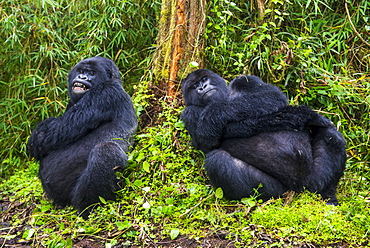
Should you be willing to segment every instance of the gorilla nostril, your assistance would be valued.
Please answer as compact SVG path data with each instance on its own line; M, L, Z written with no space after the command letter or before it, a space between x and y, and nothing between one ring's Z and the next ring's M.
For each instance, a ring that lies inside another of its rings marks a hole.
M201 83L200 90L205 90L206 89L208 85L206 83L203 83L202 85Z
M78 75L78 78L81 79L86 80L87 78L87 76L85 75Z

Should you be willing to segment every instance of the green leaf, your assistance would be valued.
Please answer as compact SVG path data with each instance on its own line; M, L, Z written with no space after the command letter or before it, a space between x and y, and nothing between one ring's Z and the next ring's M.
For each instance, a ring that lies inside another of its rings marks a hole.
M36 230L32 228L27 230L23 233L22 238L23 238L27 240L31 239Z
M116 223L118 230L121 230L119 231L130 228L132 225L128 222L130 221L126 220L123 222L116 222Z
M150 173L150 166L148 162L146 161L144 161L143 164L143 168L145 172Z
M221 199L223 198L223 192L222 188L217 188L215 192L215 194L216 198Z
M44 213L51 209L53 207L50 205L45 205L41 206L41 210L40 208L41 212L43 212Z
M104 204L108 203L107 202L103 197L99 196L99 200Z
M256 203L255 199L251 198L245 198L241 199L241 202L247 206L249 207L253 207L257 204Z
M176 239L179 235L180 234L180 230L178 229L172 229L170 233L170 237L172 240Z

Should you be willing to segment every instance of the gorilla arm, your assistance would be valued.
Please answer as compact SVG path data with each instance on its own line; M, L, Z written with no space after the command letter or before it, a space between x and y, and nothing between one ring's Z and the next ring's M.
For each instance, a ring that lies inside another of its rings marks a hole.
M333 125L331 121L323 116L314 111L307 106L297 106L287 105L287 106L280 108L279 111L256 118L246 116L243 120L236 122L232 122L225 126L224 132L222 136L224 138L245 138L253 136L257 134L269 132L273 132L285 130L298 131L302 131L306 130L311 131L316 128L325 128Z
M264 98L261 98L260 93L246 94L240 90L239 96L235 97L236 94L227 102L216 102L206 108L200 116L197 126L197 132L199 143L204 145L204 149L208 151L218 146L219 142L221 138L228 138L249 137L259 133L266 132L265 128L275 128L275 119L270 118L268 114L270 114L278 110L278 106L285 107L285 97L282 101L278 97L281 95L273 91L264 91ZM276 128L278 130L295 129L290 127L285 123L283 123ZM276 119L281 118L280 115L286 117L282 114L276 116ZM267 99L278 99L274 101L270 101ZM271 122L266 124L266 120Z
M235 119L235 114L232 110L228 111L229 109L227 104L223 102L217 102L208 106L204 109L200 115L196 124L197 143L199 144L199 149L206 153L219 145L223 130L227 123L234 119Z
M181 118L184 123L186 128L191 136L193 145L196 149L200 149L199 139L197 133L197 126L200 116L204 109L204 107L197 106L195 105L190 105L192 106L187 106L183 112L182 111Z
M308 131L312 133L317 128L327 128L333 126L332 122L306 106L296 106L288 105L281 108L277 111L269 114L253 113L253 111L239 113L238 110L243 109L243 103L234 102L227 105L218 103L208 106L202 113L197 124L196 135L197 144L199 149L206 153L219 145L221 139L236 138L247 138L262 133L273 132L285 130L296 131Z
M75 142L84 136L90 131L96 128L104 122L109 122L118 116L118 111L124 107L125 96L123 95L124 91L120 89L120 85L112 81L98 84L98 85L88 91L83 98L74 105L68 108L64 114L57 118L52 117L42 121L32 133L28 143L30 154L38 160L42 159L44 157L49 153L54 150L64 147L69 144Z
M255 126L254 121L259 119L261 116L276 112L282 107L287 106L287 97L278 88L270 84L266 84L259 78L255 76L251 76L241 75L232 81L228 89L229 91L227 101L216 101L211 105L207 107L198 122L198 129L197 133L200 140L199 143L205 146L204 150L209 150L218 146L219 141L224 135L224 131L229 125L229 123L235 123L242 125L242 135L250 136L255 131L248 125L243 124L253 124L253 128Z

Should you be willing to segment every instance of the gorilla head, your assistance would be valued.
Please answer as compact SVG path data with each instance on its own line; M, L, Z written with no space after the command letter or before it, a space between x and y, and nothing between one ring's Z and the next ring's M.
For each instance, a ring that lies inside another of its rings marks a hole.
M208 104L213 101L223 101L227 100L228 90L225 80L217 74L213 72L206 69L199 69L188 75L184 81L182 85L182 89L185 99L185 103L187 106L194 105L200 106L204 106Z
M262 81L259 77L251 75L240 75L230 82L230 90L236 92L234 91L239 91L252 93L269 90L278 90L275 86L266 83Z
M279 105L279 107L287 104L287 98L285 94L281 92L279 88L271 84L268 84L262 81L262 79L256 76L252 75L240 75L231 82L229 86L230 88L230 98L233 99L239 97L246 97L255 99L258 98L260 102L264 102L264 101Z
M68 89L71 103L75 104L84 96L87 91L93 87L95 87L97 82L105 82L111 80L120 80L119 70L112 60L100 56L86 59L80 62L72 69L68 75Z

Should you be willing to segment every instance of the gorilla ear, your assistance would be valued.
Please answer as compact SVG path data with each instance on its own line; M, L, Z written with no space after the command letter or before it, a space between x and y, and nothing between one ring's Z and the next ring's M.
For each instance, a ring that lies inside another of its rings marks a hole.
M120 80L120 74L118 68L118 67L113 64L112 63L111 67L106 69L107 76L112 79L116 79Z

